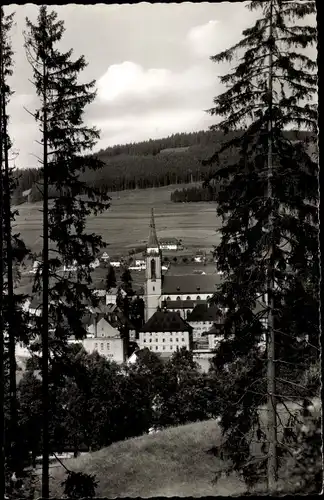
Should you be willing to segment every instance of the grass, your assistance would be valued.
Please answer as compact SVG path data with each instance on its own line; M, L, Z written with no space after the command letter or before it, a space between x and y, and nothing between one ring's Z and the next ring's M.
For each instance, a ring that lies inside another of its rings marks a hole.
M127 254L129 249L146 242L148 237L151 209L154 207L157 231L160 238L176 237L182 239L184 246L190 248L210 248L217 243L216 229L220 226L216 216L215 205L211 203L174 203L169 200L171 192L182 187L180 184L166 187L142 190L124 191L118 193L111 193L111 208L106 212L96 217L89 218L87 224L87 230L100 234L109 245L107 251L111 255L122 253ZM26 244L33 252L39 252L42 247L42 222L41 203L19 205L17 208L19 212L14 225L15 231L20 233Z
M83 471L89 474L96 474L99 484L96 493L96 497L128 497L179 496L185 497L189 496L224 495L240 495L245 489L244 485L235 477L220 479L216 486L212 482L216 470L220 465L220 461L208 453L209 449L220 441L220 430L215 421L206 421L168 429L152 435L147 435L116 443L99 451L65 461L66 466L73 471ZM65 479L65 472L63 467L51 468L51 496L60 498L62 494L61 482Z
M213 479L217 470L227 465L207 451L221 443L221 431L215 420L210 420L166 429L156 434L142 436L113 444L96 452L87 454L74 459L64 460L65 465L71 470L95 474L99 483L96 493L96 497L135 497L176 496L183 497L192 496L196 497L205 496L234 496L241 495L246 492L246 488L242 481L235 474L219 479L218 483L213 485ZM67 475L62 465L51 469L50 493L52 497L60 498L62 494L62 483ZM285 494L293 490L293 486L287 479L282 470L279 474L279 486ZM267 418L266 407L261 407L260 411L263 431L266 430ZM261 481L253 490L257 494L266 494L266 484ZM287 421L287 411L282 405L278 405L281 421ZM300 408L300 404L287 402L286 407L294 413ZM251 452L253 456L260 456L259 446L252 445ZM316 411L321 412L321 404L319 399L315 398Z

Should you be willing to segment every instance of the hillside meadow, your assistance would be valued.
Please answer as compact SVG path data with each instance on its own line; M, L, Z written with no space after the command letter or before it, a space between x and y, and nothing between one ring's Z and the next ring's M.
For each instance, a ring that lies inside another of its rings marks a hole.
M109 498L128 497L140 497L145 498L159 496L171 497L232 496L241 496L247 492L246 484L234 473L220 478L216 484L213 481L217 470L226 468L228 464L212 454L211 449L220 445L222 440L220 427L214 419L165 429L160 432L141 436L114 443L110 446L101 450L63 461L64 465L70 470L95 474L98 481L96 496ZM67 474L64 469L58 462L51 470L50 492L52 497L61 498L63 493L62 484ZM301 402L286 401L285 405L278 404L278 438L282 439L282 425L287 425L288 413L299 414ZM279 489L282 494L294 492L295 484L290 479L289 465L279 468ZM260 446L255 435L250 445L251 457L260 457ZM261 428L265 433L267 426L267 409L263 405L260 409ZM266 493L266 484L262 481L249 492L262 495ZM312 398L316 416L321 413L321 402L319 398ZM36 493L40 493L39 473Z
M170 194L177 188L181 188L180 184L166 187L125 191L111 194L111 207L105 213L88 219L87 229L101 235L109 246L107 252L112 255L125 254L130 249L147 241L149 227L151 208L154 208L157 232L160 238L176 237L182 240L184 247L196 249L201 248L210 249L219 241L216 231L220 224L217 219L215 205L211 203L192 203L176 204L170 201ZM26 244L34 253L42 250L42 206L39 202L32 204L25 203L18 206L19 213L14 224L14 230L20 233Z

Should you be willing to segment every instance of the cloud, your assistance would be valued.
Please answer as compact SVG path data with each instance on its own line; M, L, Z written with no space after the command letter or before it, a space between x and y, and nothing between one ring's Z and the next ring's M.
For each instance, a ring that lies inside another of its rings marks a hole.
M107 70L99 79L97 83L98 92L96 101L90 106L87 115L87 121L94 123L101 129L100 147L126 142L131 142L161 137L181 131L190 131L206 128L212 122L204 110L212 105L217 79L213 65L208 59L203 63L195 64L180 71L175 71L165 68L146 68L134 62L127 61L109 66Z
M211 20L207 23L202 25L196 26L190 29L187 35L187 41L194 53L200 57L209 57L215 52L215 48L219 47L220 42L222 43L221 35L223 30L219 21L215 20Z
M129 98L142 100L147 100L171 93L180 95L186 92L196 91L210 86L210 80L212 73L209 68L196 66L192 66L181 72L174 72L165 68L153 68L145 69L140 65L133 62L126 61L122 63L111 65L97 83L99 101L112 103L122 101Z

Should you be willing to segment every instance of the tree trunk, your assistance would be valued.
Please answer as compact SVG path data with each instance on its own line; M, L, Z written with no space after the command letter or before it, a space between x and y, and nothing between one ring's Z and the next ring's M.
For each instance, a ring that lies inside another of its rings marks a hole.
M268 308L267 369L267 394L268 400L267 404L268 414L268 429L269 451L267 476L268 482L268 492L270 495L276 493L277 473L277 432L275 374L275 343L274 320L274 299L273 294L274 288L273 249L273 209L271 205L269 219L270 251L267 280ZM273 74L273 61L272 46L269 47L269 78L268 82L269 102L268 141L268 200L272 204L272 177L273 173L272 130ZM273 34L273 0L271 0L270 7L270 18L269 39L272 40Z
M4 403L5 390L4 389L5 374L4 365L4 332L3 309L3 285L4 261L1 257L0 262L1 262L0 277L0 369L1 371L0 376L2 381L1 386L1 399ZM2 99L0 99L0 250L2 255L3 249L3 183L2 172L3 146L2 121L1 119L2 113ZM4 423L5 419L4 404L1 405L0 432L1 459L0 468L1 472L0 489L0 498L5 498L5 476L4 431L5 426ZM1 6L0 8L0 68L2 68L2 36L3 34L2 29L3 11ZM0 91L2 96L2 88L3 84L2 77L2 72L1 70L0 79Z
M49 380L48 365L49 361L48 342L49 319L48 315L49 273L49 244L48 240L49 236L48 231L48 168L47 123L47 88L46 84L47 76L47 70L45 62L43 60L43 171L43 258L42 281L43 286L42 315L42 381L43 425L42 460L42 498L46 499L49 498Z
M19 474L19 464L18 464L20 453L19 453L17 440L18 434L17 402L16 385L16 375L15 336L15 311L14 298L13 273L12 240L11 219L10 215L11 207L9 167L7 131L7 122L6 109L5 92L1 94L2 103L2 115L3 137L2 139L4 152L4 174L3 178L4 194L4 200L6 245L7 281L8 313L9 371L10 414L10 450L12 465L12 470Z

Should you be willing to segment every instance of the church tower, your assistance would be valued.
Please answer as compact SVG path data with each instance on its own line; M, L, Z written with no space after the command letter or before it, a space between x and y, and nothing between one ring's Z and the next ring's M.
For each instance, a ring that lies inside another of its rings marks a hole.
M146 271L145 294L145 320L147 321L156 311L160 304L160 300L162 291L162 259L161 252L156 232L153 209L152 208L149 237L146 252Z

